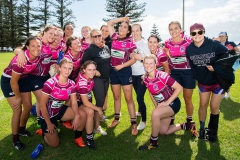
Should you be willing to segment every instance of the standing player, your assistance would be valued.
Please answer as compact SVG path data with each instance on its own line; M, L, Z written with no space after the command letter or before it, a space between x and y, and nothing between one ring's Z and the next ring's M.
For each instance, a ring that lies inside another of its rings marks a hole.
M92 41L91 40L90 31L91 33L91 28L88 26L83 26L81 30L82 38L80 41L81 43L81 49L83 53L90 45Z
M59 139L58 134L56 129L58 124L58 120L65 121L72 120L73 128L75 131L75 142L78 146L83 147L85 146L82 137L82 132L84 128L86 121L86 114L82 110L78 109L76 93L76 86L74 82L67 77L72 73L73 66L73 62L68 59L64 58L60 61L59 68L60 73L46 81L43 86L40 107L41 108L40 115L41 127L43 132L42 136L47 144L52 147L57 147L59 144ZM67 106L62 103L69 99L71 100L71 106Z
M40 60L39 54L41 53L41 41L38 37L34 36L35 37L29 37L26 41L24 46L22 49L27 59L27 60L20 68L17 64L17 60L18 56L14 57L9 65L3 72L1 79L1 87L2 91L13 111L12 119L11 123L12 129L12 134L13 146L18 150L24 150L25 146L19 139L19 135L26 136L31 136L32 134L26 130L26 124L29 117L30 111L32 106L31 97L31 91L29 83L29 79L28 74L34 70L38 64ZM24 108L22 112L22 103Z
M93 88L93 91L96 102L96 106L98 106L102 111L104 104L105 98L108 91L109 83L110 60L110 52L108 46L107 46L103 43L102 42L102 36L101 31L97 29L93 29L90 34L93 42L85 51L82 59L81 64L84 64L87 60L91 60L95 62L97 67L96 73L93 79L95 84ZM97 111L94 114L94 121L95 129L94 127L95 133L99 133L103 135L107 135L107 132L103 131L100 125L100 117Z
M205 29L203 25L199 23L191 24L190 31L193 42L188 46L186 51L186 55L189 60L195 78L198 82L199 93L200 97L199 117L200 123L200 128L199 139L206 139L213 142L217 140L217 136L219 119L219 108L222 98L222 94L224 94L224 90L220 86L217 79L215 70L217 69L217 64L215 63L220 56L224 53L227 52L227 48L218 42L212 40L204 36L205 34ZM211 111L208 127L207 133L205 133L205 122L206 118L207 110L209 103L210 105L210 113ZM221 72L225 72L222 69Z
M226 46L228 50L235 50L233 51L239 52L239 49L238 49L236 44L234 42L228 41L228 37L227 32L220 32L219 35L219 40L222 44ZM238 68L240 67L238 66L239 64L240 59L237 59L233 66L234 71L235 70ZM222 97L225 98L230 98L230 92L229 94L230 88L229 91L225 93L226 94Z
M181 26L179 22L177 21L171 21L168 27L171 37L169 40L165 41L165 51L170 54L171 61L173 65L173 69L171 71L171 77L173 77L179 84L183 86L183 97L185 102L186 108L187 117L186 120L188 122L192 121L193 110L193 106L192 99L193 90L195 87L195 80L193 76L191 68L185 54L186 48L191 42L191 39L187 37L183 37Z
M147 73L144 79L144 83L154 98L157 103L156 107L153 111L151 116L152 128L152 132L150 140L150 144L141 146L140 145L139 150L148 150L153 149L158 147L158 137L159 133L163 135L168 135L173 133L182 129L185 130L191 130L193 136L196 136L195 122L188 122L174 125L170 125L171 116L177 113L180 109L181 103L178 96L182 90L182 86L165 72L160 71L156 69L157 61L155 55L149 55L144 58L144 67Z
M37 123L38 128L40 123L39 120L39 106L41 98L41 90L43 86L43 85L46 81L46 80L50 78L49 72L51 64L52 52L50 46L50 45L54 40L54 34L56 29L57 28L51 25L49 25L45 27L41 34L42 41L41 56L40 54L41 59L38 65L35 69L29 76L29 77L31 80L30 82L31 90L35 96L36 98L36 106L38 125ZM26 58L22 51L19 51L18 56L19 54L18 63L24 61Z
M63 40L66 44L67 39L73 35L74 28L73 27L71 23L66 23L63 28L64 33L63 36Z
M110 35L112 40L111 54L110 65L111 63L110 72L110 80L111 88L113 93L114 101L114 109L115 113L114 115L114 119L108 128L113 128L119 123L121 103L121 87L124 93L126 102L127 102L128 110L130 115L132 128L132 135L137 135L138 131L137 129L136 122L135 108L132 96L132 74L131 65L135 63L136 60L132 54L136 48L136 46L131 37L130 37L132 29L129 23L129 17L122 17L108 21L108 27ZM114 30L113 26L120 22L122 22L119 27L118 35Z
M85 125L86 131L87 144L90 149L94 149L95 150L97 148L94 142L93 137L94 137L93 130L94 123L93 118L94 120L97 113L101 118L103 115L103 113L101 108L92 104L92 93L91 93L94 87L94 82L93 77L95 76L96 72L96 63L93 61L88 60L82 65L83 73L79 74L76 84L77 92L77 96L79 109L84 111L87 115L86 126Z
M146 87L142 82L142 78L140 77L145 74L145 70L143 66L143 58L147 55L151 54L147 44L145 40L142 39L142 28L140 24L133 24L132 27L132 35L135 43L137 47L137 51L139 52L133 54L137 61L131 66L132 68L133 86L137 96L138 108L138 112L136 112L136 115L142 117L142 120L137 127L138 130L143 130L146 126L146 105L144 101L144 96L146 91Z

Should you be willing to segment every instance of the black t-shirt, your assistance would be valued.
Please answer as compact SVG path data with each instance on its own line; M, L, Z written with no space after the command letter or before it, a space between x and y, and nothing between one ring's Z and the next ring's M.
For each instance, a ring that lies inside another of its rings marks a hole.
M100 73L102 75L98 78L103 78L105 79L109 78L110 66L110 51L107 45L105 45L102 47L101 48L94 44L91 44L85 51L83 57L81 61L81 65L85 63L87 60L91 60L97 63L97 69Z

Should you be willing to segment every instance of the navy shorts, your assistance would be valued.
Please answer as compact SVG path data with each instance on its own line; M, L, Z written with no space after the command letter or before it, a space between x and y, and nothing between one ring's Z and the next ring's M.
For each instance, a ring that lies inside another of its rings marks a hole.
M183 88L190 89L194 89L196 85L196 82L194 78L193 73L191 69L172 69L171 72L171 77L177 81Z
M10 78L6 77L2 75L1 80L1 88L4 95L5 98L6 96L6 98L15 96L12 90L10 83ZM31 88L30 88L28 76L27 77L21 78L19 79L18 83L20 92L22 93L25 92L31 92Z
M50 75L49 74L45 76L39 76L30 74L29 77L30 84L31 90L31 91L35 91L43 88L43 84L50 78Z
M198 86L200 94L201 93L208 92L212 92L214 94L224 94L225 93L224 89L221 88L219 84L208 85L204 85L198 82Z
M113 85L119 84L123 85L127 85L132 84L132 71L131 66L126 67L121 69L122 70L117 71L116 72L112 66L110 68L110 84Z
M172 108L172 109L174 112L174 114L177 114L179 111L181 107L181 103L179 98L177 97L173 102L168 105Z
M61 119L65 113L68 107L69 106L63 105L61 109L58 114L59 115L53 116L55 117L50 118L51 123L53 123L57 128L58 126L58 120L62 120ZM40 120L41 128L43 132L42 136L44 137L44 133L48 133L47 125L44 119L40 118Z

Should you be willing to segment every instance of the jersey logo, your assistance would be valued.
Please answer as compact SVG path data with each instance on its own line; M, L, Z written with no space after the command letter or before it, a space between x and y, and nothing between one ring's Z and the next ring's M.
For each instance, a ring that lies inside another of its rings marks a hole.
M121 46L124 47L126 46L126 42L123 42Z
M184 52L185 48L186 47L182 46L180 48L180 52Z
M158 90L158 85L156 84L154 84L153 87L154 90Z

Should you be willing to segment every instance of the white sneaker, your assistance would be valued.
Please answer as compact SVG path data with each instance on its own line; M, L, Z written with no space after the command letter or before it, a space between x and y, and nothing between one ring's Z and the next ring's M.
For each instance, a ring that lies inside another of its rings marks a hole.
M100 133L102 135L107 135L107 131L106 133L104 130L103 131L100 125L98 128L94 130L94 133Z
M228 92L229 93L225 93L225 98L230 98L230 93Z
M136 116L141 117L141 113L137 112L136 111Z
M141 121L137 127L137 130L142 130L146 127L146 123L142 122Z

